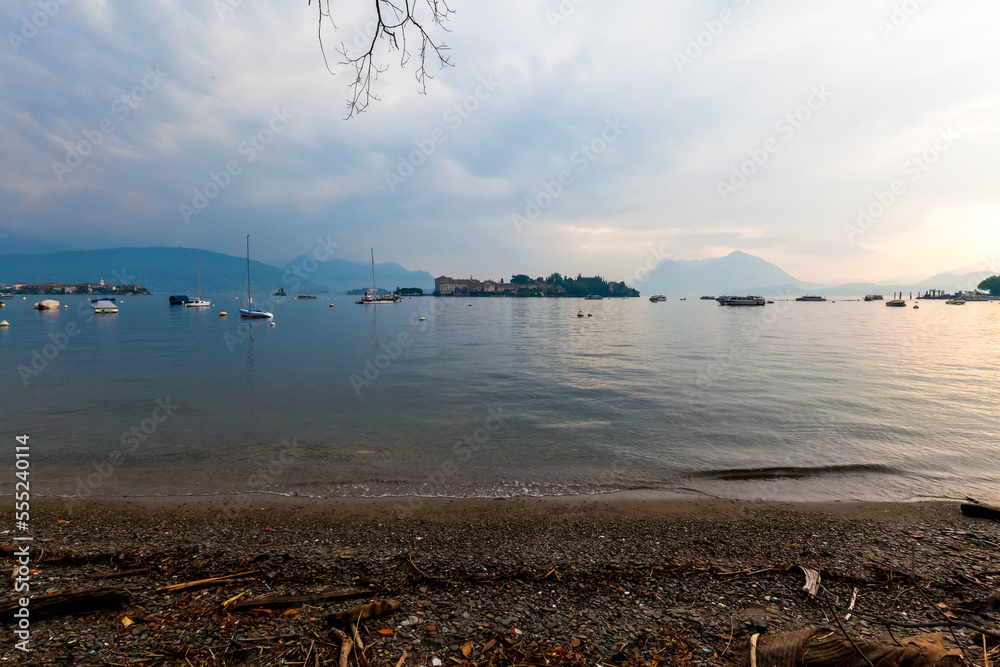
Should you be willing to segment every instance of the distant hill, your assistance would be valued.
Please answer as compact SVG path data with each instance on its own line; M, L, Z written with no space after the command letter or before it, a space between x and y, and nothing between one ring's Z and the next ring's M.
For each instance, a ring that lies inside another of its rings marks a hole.
M739 251L735 251L723 257L693 261L665 260L652 270L640 287L644 295L661 294L682 296L759 293L780 294L793 290L801 292L818 286L800 281L778 267L761 258Z
M24 282L31 284L58 282L67 284L103 281L118 284L141 284L153 293L185 293L192 296L198 292L196 264L201 272L202 293L207 297L244 294L246 285L246 258L203 250L186 248L151 247L147 248L122 248L88 251L67 251L35 255L23 254L0 255L0 283ZM364 287L371 284L371 264L336 259L321 263L303 256L281 268L251 260L251 271L254 293L263 296L283 287L290 296L300 293L322 293ZM425 271L409 271L397 263L376 264L376 276L379 286L392 290L397 286L433 289L433 278Z
M290 272L292 276L305 275L310 281L324 285L327 289L338 292L370 287L372 283L372 267L370 263L358 262L335 258L324 262L317 262L309 256L301 255L283 267L285 272ZM434 278L427 271L411 271L394 262L376 263L375 270L375 280L377 287L391 292L397 287L418 287L428 294L434 290Z

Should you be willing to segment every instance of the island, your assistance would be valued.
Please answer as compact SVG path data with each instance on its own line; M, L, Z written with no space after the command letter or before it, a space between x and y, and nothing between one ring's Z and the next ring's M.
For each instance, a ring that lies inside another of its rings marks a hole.
M502 279L498 282L488 279L482 281L471 277L467 279L455 279L443 275L435 279L434 296L502 296L525 297L640 297L639 291L629 287L623 282L610 282L599 276L585 277L579 274L575 279L562 276L557 272L545 278L540 277L533 279L524 274L514 274L508 283Z
M41 284L28 284L20 282L16 282L9 286L0 284L0 292L6 292L12 295L26 295L30 294L37 295L66 295L70 294L89 295L129 294L134 295L147 295L151 293L144 287L137 284L127 284L119 285L108 283L101 279L99 283L64 284L57 282Z

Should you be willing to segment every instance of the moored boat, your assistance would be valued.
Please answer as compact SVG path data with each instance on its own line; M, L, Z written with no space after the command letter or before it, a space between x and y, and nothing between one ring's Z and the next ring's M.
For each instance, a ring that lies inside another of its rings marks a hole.
M904 307L907 305L905 299L891 299L893 300L886 301L885 305L889 307Z
M104 298L92 299L90 300L94 313L118 313L118 307L115 298L103 297Z
M825 302L826 300L824 297L816 295L804 295L795 299L796 301L809 302Z
M952 300L947 300L945 303L949 305L963 305L967 302L963 299L950 299Z
M240 317L252 319L266 319L273 318L272 313L253 308L253 304L251 290L250 271L249 248L249 235L247 235L247 269L248 291L248 304L247 308L239 308Z
M883 300L883 295L877 294L872 294L864 296L864 301L872 301Z
M747 296L719 296L716 300L720 305L737 306L764 306L767 302L762 296L756 295L749 295Z
M585 300L603 300L604 297L600 295L593 294L585 296Z
M34 304L34 309L39 310L58 310L60 305L60 301L56 300L47 299Z
M200 278L200 268L196 263L196 270L198 278L198 298L191 300L189 300L183 304L186 307L210 307L211 302L203 299L202 296Z
M395 294L378 294L375 282L373 247L371 251L372 273L373 285L372 289L365 292L361 299L355 302L357 304L372 305L388 303L394 303L402 301L402 296Z
M652 302L662 302L667 300L667 297L663 295L653 295L655 296L651 296L649 300Z

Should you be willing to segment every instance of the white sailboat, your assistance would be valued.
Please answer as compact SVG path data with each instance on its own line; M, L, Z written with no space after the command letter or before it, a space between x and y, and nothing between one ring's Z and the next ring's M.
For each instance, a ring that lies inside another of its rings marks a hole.
M251 291L250 272L249 247L249 235L247 235L247 267L248 289L248 304L247 308L239 308L240 317L244 318L263 319L273 318L272 313L255 309L253 306Z
M200 276L200 268L196 263L196 270L198 277L198 285L199 289L197 298L184 303L184 307L210 307L211 302L202 299Z
M387 303L394 303L402 301L401 295L391 294L378 295L375 284L374 263L373 247L371 250L372 256L372 268L373 286L371 290L367 290L360 300L356 301L355 304L373 305Z

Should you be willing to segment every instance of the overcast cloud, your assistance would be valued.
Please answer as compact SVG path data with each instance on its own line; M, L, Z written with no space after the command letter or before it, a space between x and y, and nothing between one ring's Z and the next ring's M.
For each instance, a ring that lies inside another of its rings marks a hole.
M1000 198L996 184L1000 4L984 0L846 0L838 3L761 0L606 3L592 0L454 1L450 32L434 33L448 45L455 67L437 70L422 96L412 71L379 46L380 62L390 66L374 87L381 99L358 117L344 120L352 72L336 65L336 43L363 44L373 16L368 0L332 4L337 27L324 33L334 76L327 73L316 37L316 4L239 1L36 0L3 5L5 39L0 51L0 231L39 252L123 246L186 246L240 255L247 232L254 235L257 259L278 264L314 250L317 237L336 239L341 257L363 261L372 246L378 259L437 274L499 278L516 273L598 273L616 279L633 274L651 254L693 260L740 249L772 261L802 280L821 283L935 273L994 260L1000 247Z

